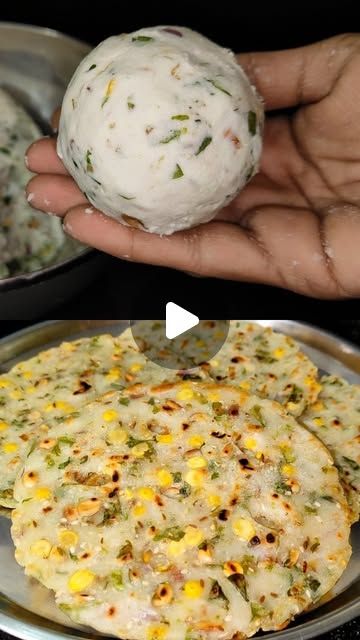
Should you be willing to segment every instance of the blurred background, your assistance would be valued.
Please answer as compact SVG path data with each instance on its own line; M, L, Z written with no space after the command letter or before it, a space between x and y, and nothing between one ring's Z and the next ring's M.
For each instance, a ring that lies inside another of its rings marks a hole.
M144 26L169 23L185 25L198 30L219 43L236 51L280 49L302 45L340 33L360 30L359 3L355 0L332 1L264 2L253 0L223 0L219 2L194 0L168 0L164 2L123 2L111 0L68 0L24 2L17 0L7 3L3 0L0 6L0 21L14 21L54 28L94 45L106 37L124 31L130 31ZM168 269L127 263L108 257L92 279L91 285L80 294L65 303L62 295L54 294L50 315L39 311L27 303L15 319L44 319L54 314L61 318L84 317L98 318L113 317L162 317L166 301L172 300L202 317L231 317L244 315L251 317L294 315L305 318L313 315L327 317L339 314L343 317L360 317L358 300L334 302L314 300L269 287L203 278L196 278ZM0 320L2 314L0 297Z

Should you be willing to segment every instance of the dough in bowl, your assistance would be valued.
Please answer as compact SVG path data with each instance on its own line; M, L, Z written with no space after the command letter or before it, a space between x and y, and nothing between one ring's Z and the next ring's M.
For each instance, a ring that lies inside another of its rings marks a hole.
M103 42L82 61L71 80L63 101L58 140L58 153L69 172L94 206L120 222L159 234L168 234L211 220L219 210L231 201L257 171L259 164L263 118L262 103L241 67L237 64L234 54L187 28L160 26L112 37Z

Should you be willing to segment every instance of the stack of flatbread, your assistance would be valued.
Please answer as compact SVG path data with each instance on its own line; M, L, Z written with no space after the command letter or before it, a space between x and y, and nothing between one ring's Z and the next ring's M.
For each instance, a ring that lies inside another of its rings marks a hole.
M233 321L226 341L216 357L190 373L162 368L145 359L128 331L117 337L105 335L68 342L18 364L0 378L0 504L11 511L15 557L26 573L54 592L56 603L73 621L126 640L242 640L261 630L280 630L329 592L345 570L351 553L349 538L351 524L360 517L360 388L330 375L319 380L317 369L291 338L253 323Z

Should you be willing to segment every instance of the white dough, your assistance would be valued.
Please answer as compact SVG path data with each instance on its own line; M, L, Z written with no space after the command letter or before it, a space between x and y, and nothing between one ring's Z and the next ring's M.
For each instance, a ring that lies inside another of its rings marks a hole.
M122 223L141 227L150 232L167 234L208 221L225 205L229 203L259 168L264 107L232 52L222 48L197 33L182 27L154 27L112 37L103 42L82 61L71 80L63 101L58 140L58 154L79 186L94 206Z
M26 183L31 179L31 174L25 166L24 158L27 147L35 140L41 136L41 132L37 125L22 107L5 91L0 88L0 278L11 276L19 273L35 271L53 262L65 243L65 237L59 219L47 217L32 208L29 204L33 198L33 193L28 196L27 202L24 194Z

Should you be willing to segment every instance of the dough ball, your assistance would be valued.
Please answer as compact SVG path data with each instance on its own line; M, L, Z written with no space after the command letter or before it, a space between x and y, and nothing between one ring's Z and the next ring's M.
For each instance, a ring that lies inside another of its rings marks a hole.
M109 38L92 51L81 63L70 82L63 102L58 141L58 153L69 172L94 206L120 222L160 234L168 234L209 221L225 205L229 203L257 171L261 152L261 138L264 107L232 52L220 47L204 37L186 28L159 26Z

